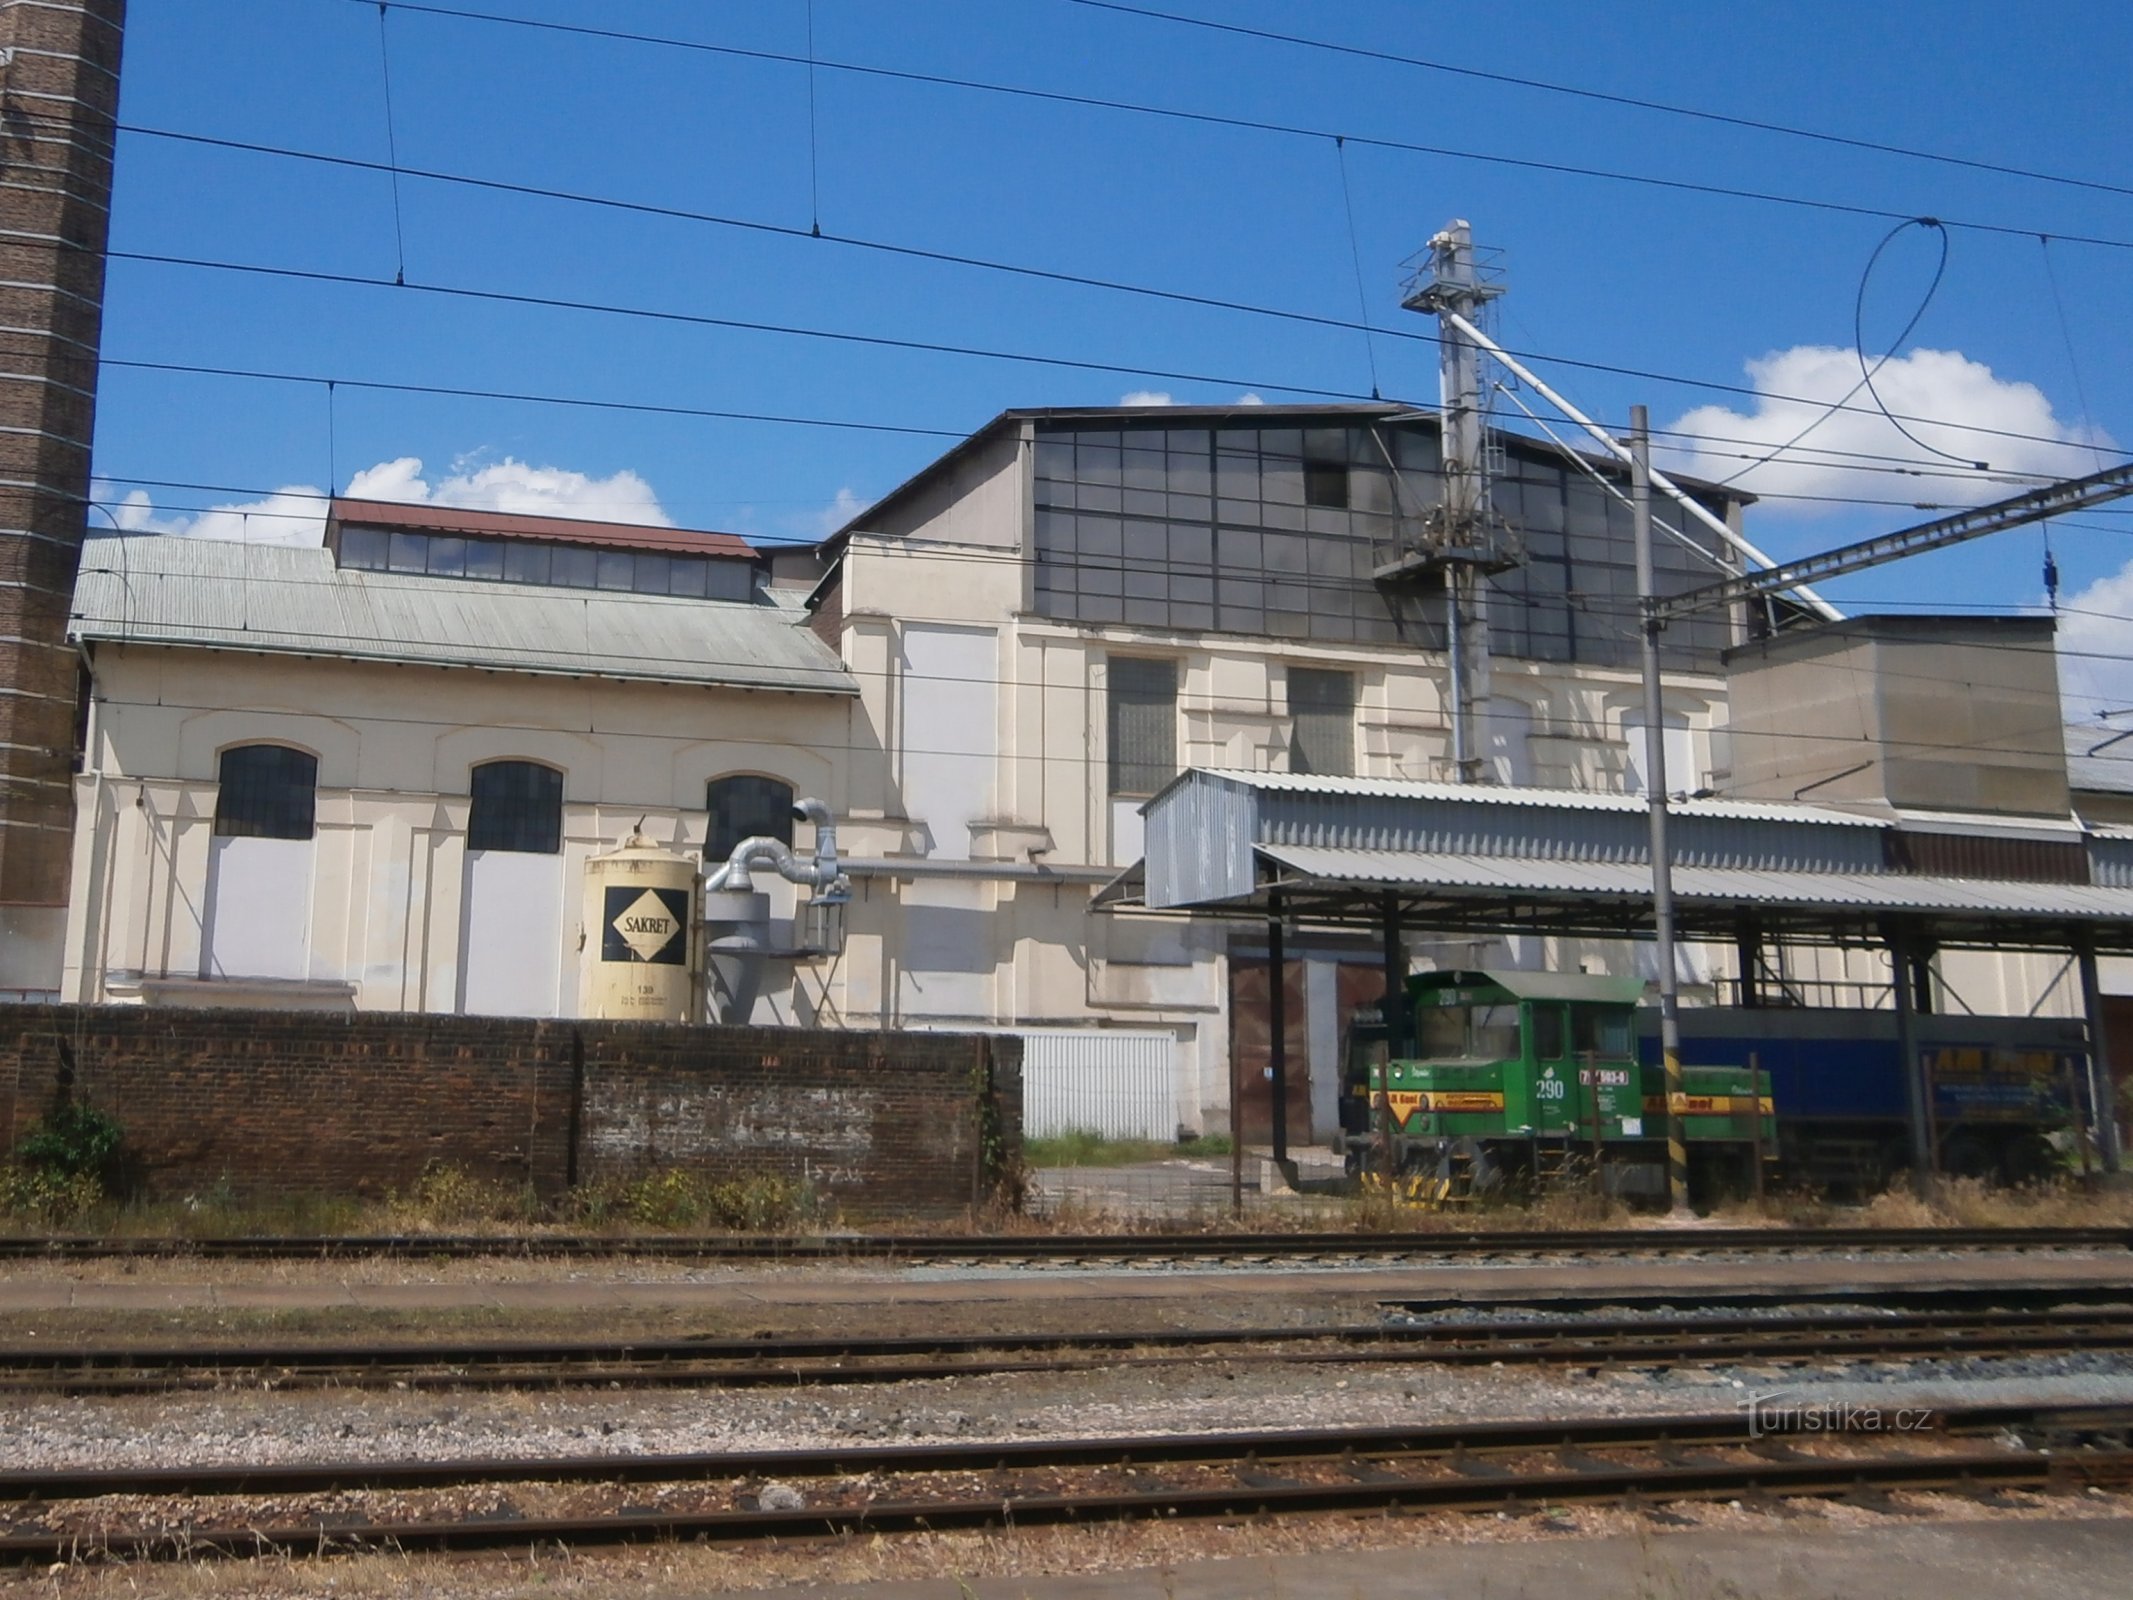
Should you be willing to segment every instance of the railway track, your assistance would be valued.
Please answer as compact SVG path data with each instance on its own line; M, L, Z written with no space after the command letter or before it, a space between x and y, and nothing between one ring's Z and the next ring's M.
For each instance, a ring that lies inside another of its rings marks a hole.
M176 1239L0 1236L0 1260L332 1260L381 1256L412 1260L598 1258L738 1262L860 1262L916 1265L1129 1266L1176 1262L1303 1264L1488 1257L2016 1251L2119 1252L2133 1250L2133 1227L2011 1228L1624 1229L1557 1231L1450 1229L1409 1232L1160 1233L1006 1236L896 1235L765 1236L393 1235Z
M1665 1502L1717 1498L1760 1503L1804 1496L1874 1499L1908 1489L1986 1498L2133 1486L2133 1413L2121 1408L1999 1407L1935 1413L1810 1418L1779 1412L1542 1422L694 1455L159 1468L5 1475L0 1481L0 1560L40 1564L102 1558L136 1561L380 1549L448 1551L700 1539L726 1542L1147 1519L1525 1509L1595 1501L1654 1508Z
M1782 1315L1658 1312L1497 1320L1386 1321L1332 1327L853 1336L197 1346L21 1347L0 1350L0 1393L134 1394L235 1387L449 1389L571 1387L786 1387L899 1382L1009 1374L1062 1374L1115 1368L1206 1363L1318 1365L1409 1363L1670 1367L1772 1362L1830 1364L2133 1350L2133 1303L2080 1303L2098 1297L2046 1294L2013 1306L1892 1311L1818 1307Z

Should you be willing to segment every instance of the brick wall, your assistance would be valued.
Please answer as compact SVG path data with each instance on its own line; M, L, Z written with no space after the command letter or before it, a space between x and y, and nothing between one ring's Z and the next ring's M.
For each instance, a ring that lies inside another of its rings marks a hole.
M627 1176L661 1166L703 1166L723 1173L803 1176L849 1210L943 1215L983 1201L1020 1149L1020 1041L1012 1038L352 1013L0 1005L0 1148L7 1148L66 1091L119 1118L147 1194L169 1197L225 1184L237 1192L321 1191L375 1194L408 1184L433 1160L556 1194L574 1182Z

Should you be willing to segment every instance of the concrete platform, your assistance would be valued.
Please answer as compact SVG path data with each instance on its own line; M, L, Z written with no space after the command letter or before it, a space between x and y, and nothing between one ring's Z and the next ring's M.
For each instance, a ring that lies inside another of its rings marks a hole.
M2133 1592L2133 1519L2038 1519L1900 1524L1884 1528L1838 1529L1807 1523L1799 1533L1686 1532L1591 1539L1556 1537L1516 1543L1442 1544L1372 1552L1329 1552L1241 1561L1197 1563L1157 1570L1030 1578L979 1578L747 1591L752 1600L978 1600L1417 1600L1828 1600L1869 1595L1875 1600L1947 1600L1974 1595L1999 1600L2066 1600L2072 1596L2123 1596Z

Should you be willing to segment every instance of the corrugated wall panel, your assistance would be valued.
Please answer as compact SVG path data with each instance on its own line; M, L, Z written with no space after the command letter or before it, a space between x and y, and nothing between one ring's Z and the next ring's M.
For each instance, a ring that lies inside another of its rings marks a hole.
M1056 1137L1078 1129L1111 1138L1171 1142L1178 1134L1177 1091L1178 1038L1172 1033L1090 1029L1016 1030L1023 1039L1024 1137Z

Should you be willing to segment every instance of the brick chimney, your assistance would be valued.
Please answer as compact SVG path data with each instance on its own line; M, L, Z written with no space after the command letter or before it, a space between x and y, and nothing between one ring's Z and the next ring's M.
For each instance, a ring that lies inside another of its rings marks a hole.
M65 637L73 586L85 529L125 0L0 0L0 309L0 991L58 989L69 882L78 696L77 657Z

